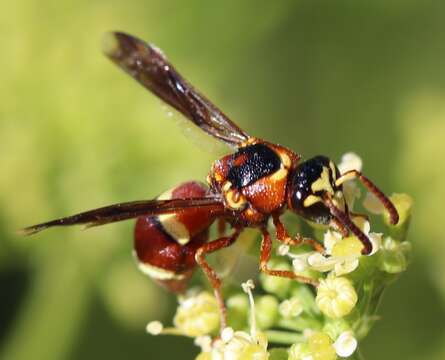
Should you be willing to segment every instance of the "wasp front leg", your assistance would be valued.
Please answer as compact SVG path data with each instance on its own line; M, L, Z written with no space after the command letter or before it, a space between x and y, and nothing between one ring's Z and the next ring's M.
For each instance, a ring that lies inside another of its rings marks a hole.
M279 270L271 269L267 266L271 256L272 246L272 240L266 228L261 229L263 237L261 245L260 256L260 270L264 273L271 276L283 277L292 279L305 284L309 284L315 287L319 284L317 280L304 276L295 274L293 271L285 270Z
M305 244L310 245L314 250L323 254L326 252L323 246L315 240L311 238L304 237L299 234L292 238L287 231L284 225L279 218L278 213L272 216L275 228L276 228L276 236L279 241L287 245L295 246L299 246Z
M217 274L208 263L205 259L206 255L231 245L235 242L239 235L242 229L238 227L231 236L227 237L223 237L210 242L203 245L196 251L195 257L196 261L201 267L209 280L214 292L218 305L220 309L220 324L221 332L227 325L227 311L224 302L221 289L222 283Z

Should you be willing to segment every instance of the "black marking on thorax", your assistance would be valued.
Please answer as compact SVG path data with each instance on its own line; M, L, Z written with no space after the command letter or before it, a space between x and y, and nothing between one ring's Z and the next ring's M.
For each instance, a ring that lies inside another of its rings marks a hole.
M277 153L265 144L258 143L253 145L247 146L238 150L233 156L231 160L231 166L227 178L232 184L232 186L238 189L247 186L264 177L272 174L280 169L281 161Z

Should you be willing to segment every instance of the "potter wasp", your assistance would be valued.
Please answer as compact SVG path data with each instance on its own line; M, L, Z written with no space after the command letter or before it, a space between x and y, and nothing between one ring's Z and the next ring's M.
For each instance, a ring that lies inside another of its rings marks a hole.
M33 234L51 227L83 224L87 226L97 226L137 218L134 233L134 249L141 270L173 292L182 293L197 265L205 272L214 290L221 312L221 328L226 326L226 312L221 290L221 280L206 260L207 255L233 244L245 227L257 228L262 233L259 267L261 271L269 275L289 278L316 286L318 281L289 271L272 269L267 266L271 256L272 240L267 225L269 218L273 220L277 240L289 245L309 244L317 251L324 252L323 246L315 240L298 235L291 238L279 217L288 209L307 220L333 228L345 235L352 233L362 242L364 256L372 252L372 242L354 223L343 193L343 184L356 178L378 198L389 213L390 222L395 225L398 221L398 214L393 204L370 180L356 169L341 174L335 163L325 156L318 156L302 162L300 156L287 148L249 135L239 127L180 75L159 49L125 33L116 32L108 35L105 51L106 56L143 86L182 114L206 133L234 148L234 152L214 162L207 177L207 184L193 181L180 184L155 199L120 203L31 226L24 229L25 234ZM216 221L229 224L233 231L227 237L222 230L219 239L209 240L209 228Z

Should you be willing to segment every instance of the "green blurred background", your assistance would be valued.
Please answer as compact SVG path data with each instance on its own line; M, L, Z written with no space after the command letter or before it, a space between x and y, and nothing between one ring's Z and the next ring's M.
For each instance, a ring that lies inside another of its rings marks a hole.
M100 40L103 32L119 28L160 45L184 75L251 134L289 146L304 155L327 154L338 160L342 153L353 150L364 158L364 171L385 190L412 193L416 203L410 236L415 254L411 268L388 291L381 307L382 318L362 346L367 359L445 359L445 243L443 234L445 126L445 2L429 0L323 1L310 0L256 1L102 1L0 0L0 271L0 358L5 359L188 359L197 351L187 339L164 337L154 338L143 333L145 324L152 319L171 320L175 301L138 272L132 258L132 222L83 231L77 228L53 230L31 238L19 238L13 231L25 225L111 203L152 197L183 180L204 178L215 155L186 140L176 122L168 118L166 108L101 55Z

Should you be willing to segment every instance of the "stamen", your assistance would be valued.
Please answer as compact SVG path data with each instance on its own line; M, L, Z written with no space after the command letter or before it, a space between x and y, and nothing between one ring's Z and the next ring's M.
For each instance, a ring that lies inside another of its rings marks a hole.
M163 324L159 321L153 321L149 323L148 323L146 327L146 331L150 334L156 336L156 335L160 335L163 331L164 329Z
M252 291L255 287L253 280L249 279L244 283L242 283L242 287L243 291L247 294L249 298L250 308L250 315L251 321L250 319L251 331L251 336L254 340L258 337L256 336L257 330L256 325L255 310L255 306Z

